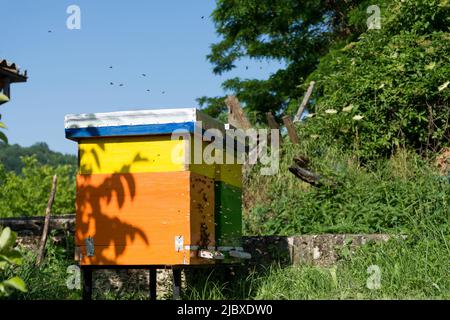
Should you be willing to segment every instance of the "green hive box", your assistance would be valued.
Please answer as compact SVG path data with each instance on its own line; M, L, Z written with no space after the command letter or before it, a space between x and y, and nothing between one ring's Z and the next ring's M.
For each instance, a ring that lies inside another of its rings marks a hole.
M216 180L215 185L215 217L216 225L215 229L216 239L216 244L219 250L224 247L241 247L242 227L242 190L239 188Z

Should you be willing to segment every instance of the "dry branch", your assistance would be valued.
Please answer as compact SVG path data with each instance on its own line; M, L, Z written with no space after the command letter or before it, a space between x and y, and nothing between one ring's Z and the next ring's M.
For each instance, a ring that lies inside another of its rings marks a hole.
M293 158L294 163L300 167L303 168L308 169L310 163L310 159L305 156L300 155Z
M294 118L293 122L297 122L300 121L302 115L306 107L312 93L315 83L314 81L311 81L306 93L298 110Z
M337 183L327 178L325 178L309 169L310 161L306 156L297 156L293 158L294 163L290 168L289 166L289 171L295 175L295 176L303 181L308 183L316 187L321 187L325 185L332 186L334 187L338 185Z
M44 258L45 248L47 240L49 228L49 226L51 211L54 201L56 192L57 180L57 175L54 175L53 178L51 191L46 210L45 215L44 227L43 228L42 235L39 248L39 252L38 257L36 263L37 266L40 266Z
M308 183L312 185L312 186L319 187L323 186L323 184L321 176L313 172L306 169L300 167L296 165L292 165L289 169L290 172L303 181Z

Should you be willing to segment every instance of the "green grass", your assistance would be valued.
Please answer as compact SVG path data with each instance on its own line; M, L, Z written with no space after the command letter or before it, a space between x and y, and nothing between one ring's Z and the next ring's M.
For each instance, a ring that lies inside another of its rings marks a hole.
M435 233L436 238L416 239L417 240L396 238L385 243L367 245L358 249L351 255L341 260L335 265L327 268L309 265L301 265L284 268L277 266L272 266L266 269L236 275L236 279L225 281L219 276L215 277L211 274L198 278L198 282L188 288L185 292L185 299L321 299L450 299L449 238ZM370 289L366 285L372 273L368 273L368 269L372 264L380 268L380 288Z
M394 240L387 243L372 245L362 248L348 260L342 261L332 268L325 268L310 266L300 266L283 269L276 268L272 269L268 276L258 279L259 285L253 298L259 299L450 299L450 283L449 260L450 252L447 246L438 241L422 240L416 244L412 245L399 240ZM369 289L366 284L370 275L366 269L373 264L380 268L380 289Z
M235 269L231 272L222 269L188 273L188 286L182 293L183 298L199 300L206 299L450 299L450 245L449 218L450 183L447 177L438 175L430 160L423 159L410 152L400 150L388 160L361 165L357 159L331 146L324 146L313 140L302 137L302 146L284 146L279 175L261 176L256 166L250 170L246 191L245 230L248 235L273 234L286 235L331 232L336 233L385 232L392 235L391 240L383 243L372 243L362 246L350 254L344 248L340 253L340 260L333 266L328 268L309 265L301 265L288 267L272 266L244 267ZM14 293L10 299L81 299L81 290L70 290L66 288L67 267L73 263L73 240L62 244L49 243L46 260L41 268L34 267L35 253L26 252L25 264L7 270L1 277L5 278L14 274L22 277L30 290L26 293ZM340 183L339 187L318 189L310 187L293 176L287 169L295 155L308 155L312 160L312 169ZM94 290L96 299L146 299L148 288L131 280L121 288L115 288L100 281L98 289ZM380 268L381 280L379 289L369 289L366 285L370 275L367 270L372 264Z
M77 299L81 298L81 292L78 290L71 290L67 288L66 281L69 275L67 271L68 266L75 264L73 258L73 244L72 237L67 237L67 243L55 243L50 236L46 248L46 255L45 259L40 267L36 267L35 264L37 253L23 248L21 250L23 254L24 260L23 264L18 266L11 266L5 270L3 275L0 271L0 278L7 278L11 276L18 276L23 279L27 286L28 293L21 293L16 291L11 294L9 299L40 300L56 300Z
M314 140L302 137L303 141L301 146L288 145L284 147L278 175L269 176L259 175L259 167L253 168L249 176L245 193L244 225L246 235L282 235L328 233L406 233L421 229L425 220L431 225L444 228L449 234L449 216L450 188L449 177L440 176L435 168L426 160L422 159L414 153L401 150L389 159L362 166L352 155L331 146L322 145ZM287 170L292 163L292 158L297 155L306 155L311 158L313 170L337 182L339 186L335 188L314 188L301 181Z

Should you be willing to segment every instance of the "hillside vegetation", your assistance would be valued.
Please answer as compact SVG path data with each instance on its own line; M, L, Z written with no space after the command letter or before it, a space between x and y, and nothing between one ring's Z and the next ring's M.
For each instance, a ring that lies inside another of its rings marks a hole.
M218 74L230 70L240 57L287 60L287 67L266 80L230 79L223 86L237 95L254 126L264 126L265 112L270 110L278 117L282 114L293 115L310 80L317 82L309 107L310 115L296 127L301 143L294 145L285 136L281 149L280 169L277 175L262 176L258 166L249 167L244 183L244 234L249 235L284 235L330 233L387 233L393 236L386 243L366 245L352 252L346 248L339 248L340 258L337 264L328 268L309 265L301 265L283 268L277 265L234 274L235 280L224 280L205 273L183 293L185 298L196 299L450 299L450 177L448 151L450 140L450 5L448 0L380 0L381 29L366 30L367 1L219 0L213 15L219 33L225 38L213 47L209 58ZM0 166L0 214L34 215L43 213L53 173L60 175L55 213L73 212L75 198L74 165L55 166L43 165L35 158L23 158L23 169L13 173ZM64 286L65 268L73 262L73 244L69 241L66 248L51 244L46 262L40 271L32 267L34 254L28 253L25 265L4 271L7 277L17 273L30 289L28 293L16 292L14 298L79 298L79 292L69 291ZM311 161L311 170L334 183L317 188L301 181L288 171L294 156L307 156ZM205 98L199 99L213 116L223 117L225 108L223 97ZM119 291L100 293L98 298L146 298L146 288L126 295ZM368 288L368 269L374 265L381 271L380 288ZM443 166L436 167L436 157Z
M0 162L6 171L13 171L17 174L21 174L24 164L21 158L24 157L35 156L38 163L42 165L49 165L55 167L61 165L66 165L77 166L77 159L75 155L64 154L50 150L47 144L43 142L37 143L29 147L23 147L17 144L11 145L1 142L0 143Z

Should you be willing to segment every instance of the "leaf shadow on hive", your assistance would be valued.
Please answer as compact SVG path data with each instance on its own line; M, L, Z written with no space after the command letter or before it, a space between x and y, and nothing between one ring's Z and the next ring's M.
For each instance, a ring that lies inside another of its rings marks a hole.
M76 236L78 245L83 247L85 245L84 241L89 237L94 239L95 252L93 257L90 257L90 263L96 265L115 265L117 258L125 253L127 244L131 243L140 238L147 247L149 244L149 240L143 229L121 220L120 215L127 215L129 212L122 211L126 203L134 201L138 191L134 175L129 171L134 163L148 160L138 153L129 164L123 165L120 169L113 173L108 175L104 174L93 175L85 168L79 168L88 173L78 175L77 182L77 198L76 202L77 212L77 232ZM101 164L96 150L92 149L95 154L94 160L100 169ZM112 248L114 249L114 259L111 255L106 252ZM117 214L107 214L112 210L116 210ZM100 150L105 151L104 146L100 146ZM98 176L102 176L102 180L98 181ZM84 255L86 251L82 251Z

